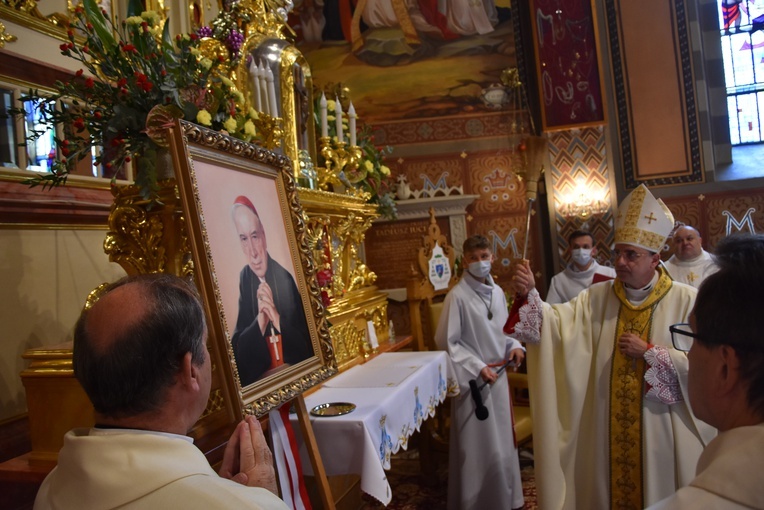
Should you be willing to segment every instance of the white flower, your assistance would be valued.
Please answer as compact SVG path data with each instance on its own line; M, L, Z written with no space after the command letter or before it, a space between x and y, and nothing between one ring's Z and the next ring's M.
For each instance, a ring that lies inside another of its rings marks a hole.
M208 70L211 68L213 63L211 59L204 57L199 62L200 65L203 69Z
M365 160L364 163L365 168L369 171L373 171L374 167L372 162L369 160Z
M383 165L381 165L380 169L380 173L385 176L389 176L391 172L389 168L387 166Z
M131 16L126 19L125 22L128 25L135 26L139 26L144 21L142 17L138 16Z
M259 115L257 111L254 108L250 107L249 112L249 117L252 119L259 119Z
M251 120L247 120L244 125L244 132L246 135L255 136L256 132L254 124Z

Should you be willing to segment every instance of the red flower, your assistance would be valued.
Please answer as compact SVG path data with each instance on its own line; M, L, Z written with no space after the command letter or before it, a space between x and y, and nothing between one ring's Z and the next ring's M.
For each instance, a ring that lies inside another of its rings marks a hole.
M75 73L77 77L82 76L84 72L83 69L80 69Z
M153 84L152 83L148 81L145 81L140 83L141 88L145 91L148 92L153 88Z
M85 81L85 87L89 89L94 87L94 80L92 77L88 77Z
M323 269L317 272L317 280L320 287L323 287L332 282L332 270L328 269Z
M85 129L85 122L83 118L82 117L78 117L74 122L73 124L76 129L80 131Z
M325 308L331 305L331 299L327 291L323 290L325 291L321 291L321 297L322 303Z
M126 156L124 159L125 162L130 162L131 160L130 156Z
M96 120L101 120L102 116L102 114L99 110L95 111L93 115Z
M111 146L116 147L117 147L122 144L122 139L120 138L115 138L111 140Z
M62 147L61 150L61 151L64 156L68 156L70 154L70 150L66 147Z
M127 79L125 78L120 78L117 83L118 87L124 87L127 83Z
M198 35L194 33L189 34L189 36L192 41L196 41L198 39Z
M62 53L66 54L67 53L69 49L69 45L66 43L62 44L59 47Z
M123 47L123 51L137 53L136 48L134 45L130 44L125 44Z
M90 50L88 46L86 45L84 45L82 49L83 53L89 53Z

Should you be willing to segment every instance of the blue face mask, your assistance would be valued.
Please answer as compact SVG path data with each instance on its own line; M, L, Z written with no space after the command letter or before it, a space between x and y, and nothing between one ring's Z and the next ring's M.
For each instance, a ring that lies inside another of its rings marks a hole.
M470 274L476 278L486 278L490 274L491 264L491 260L483 260L481 261L473 262L468 265L468 270Z
M577 248L579 249L573 249L571 253L573 261L582 266L586 266L592 259L592 249Z

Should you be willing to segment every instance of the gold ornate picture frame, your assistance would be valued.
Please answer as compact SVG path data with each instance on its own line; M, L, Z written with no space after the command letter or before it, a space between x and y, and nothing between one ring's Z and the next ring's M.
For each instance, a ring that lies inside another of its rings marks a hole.
M207 311L210 342L222 342L228 365L223 371L240 396L242 412L260 417L336 373L336 365L311 253L305 233L304 215L297 194L292 161L265 149L184 121L177 121L168 136L195 267L194 275Z

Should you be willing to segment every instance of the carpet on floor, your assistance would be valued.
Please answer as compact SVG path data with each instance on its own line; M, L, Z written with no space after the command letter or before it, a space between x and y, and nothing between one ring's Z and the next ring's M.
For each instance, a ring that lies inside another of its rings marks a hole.
M386 473L392 489L393 496L390 504L386 507L369 495L363 493L361 510L438 510L446 508L448 470L447 461L440 462L432 480L428 480L421 473L418 453L416 449L402 451L392 457L391 469ZM529 462L524 462L521 471L525 504L525 510L537 510L535 478L533 465Z

